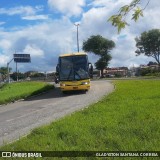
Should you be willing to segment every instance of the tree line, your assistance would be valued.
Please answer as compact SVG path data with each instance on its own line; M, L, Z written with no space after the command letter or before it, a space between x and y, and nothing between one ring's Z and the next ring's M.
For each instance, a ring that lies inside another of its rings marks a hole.
M36 72L32 71L29 71L24 73L18 72L19 73L15 72L14 72L10 74L10 78L15 81L17 80L17 76L18 78L18 80L23 80L27 78L27 77L34 78L44 77L45 79L46 75L45 73L39 73L35 71ZM0 74L1 78L0 76L0 81L4 82L8 80L8 71L7 67L0 67ZM10 70L11 73L12 68L8 69ZM52 74L49 75L52 75L53 77L54 73L53 72L53 76Z

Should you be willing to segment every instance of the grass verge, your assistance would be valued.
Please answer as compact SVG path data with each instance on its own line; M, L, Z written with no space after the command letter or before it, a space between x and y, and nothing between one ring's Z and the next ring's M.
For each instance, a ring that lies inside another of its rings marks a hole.
M13 102L17 100L25 98L31 96L35 95L48 90L53 88L55 86L46 83L44 82L17 82L19 83L15 83L7 84L3 85L0 89L0 105L3 104L10 103L8 102Z
M113 93L105 97L97 103L90 106L90 107L54 122L50 125L39 128L33 130L30 135L14 143L1 147L0 150L7 150L18 151L22 150L28 151L32 150L36 151L160 151L160 135L159 137L160 130L160 88L160 81L148 80L127 80L125 81L115 81L116 89Z

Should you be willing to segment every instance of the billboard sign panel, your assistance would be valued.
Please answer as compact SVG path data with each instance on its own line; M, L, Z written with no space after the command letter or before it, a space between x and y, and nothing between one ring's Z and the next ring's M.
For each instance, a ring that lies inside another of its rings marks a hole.
M14 62L19 63L27 63L31 62L31 59L30 54L16 54L12 55L14 56Z

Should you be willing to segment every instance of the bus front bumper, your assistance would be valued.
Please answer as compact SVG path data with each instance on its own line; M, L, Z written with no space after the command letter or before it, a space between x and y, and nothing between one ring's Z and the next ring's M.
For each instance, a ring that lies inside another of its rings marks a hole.
M60 86L61 91L67 91L80 90L89 90L90 88L90 84L86 84L88 85L77 85L73 86L75 85L71 86L66 86L68 85L64 86Z

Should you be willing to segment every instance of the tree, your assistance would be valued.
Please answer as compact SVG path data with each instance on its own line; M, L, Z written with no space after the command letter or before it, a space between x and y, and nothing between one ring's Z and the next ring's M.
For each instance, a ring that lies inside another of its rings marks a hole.
M118 31L118 34L121 30L122 29L126 27L126 25L129 25L126 20L126 18L130 12L134 13L132 14L132 18L130 18L136 22L139 18L140 17L144 16L143 15L143 12L146 8L150 2L150 0L147 0L146 4L143 9L142 7L141 9L140 5L139 5L142 0L132 0L130 4L122 6L119 11L118 14L113 15L107 20L112 23L113 26L117 27Z
M2 77L3 82L6 78L7 79L8 72L8 68L6 67L0 67L0 72L2 76ZM11 71L11 68L9 68L9 71Z
M16 81L18 77L18 81L19 80L25 79L25 74L20 72L16 73L18 72L14 72L9 76L15 81Z
M101 76L104 77L103 70L108 66L109 62L112 58L110 54L107 54L105 58L103 57L102 57L95 63L96 69L97 69L101 71Z
M101 70L101 74L103 78L103 70L104 70L107 65L108 67L109 62L111 59L110 51L115 47L115 43L111 40L109 40L99 35L95 35L97 36L92 36L85 41L83 43L83 49L85 52L89 52L94 53L94 54L99 56L100 57L98 61L95 64L96 68Z
M135 38L137 50L135 51L137 54L136 56L143 54L146 56L151 57L153 57L155 59L159 66L160 66L160 29L153 29L146 32L146 31L142 33L140 37L137 37Z
M45 74L43 73L37 73L39 72L35 73L29 76L32 77L37 77L35 78L41 77L45 77Z
M147 65L148 66L157 65L157 63L155 62L150 61Z

